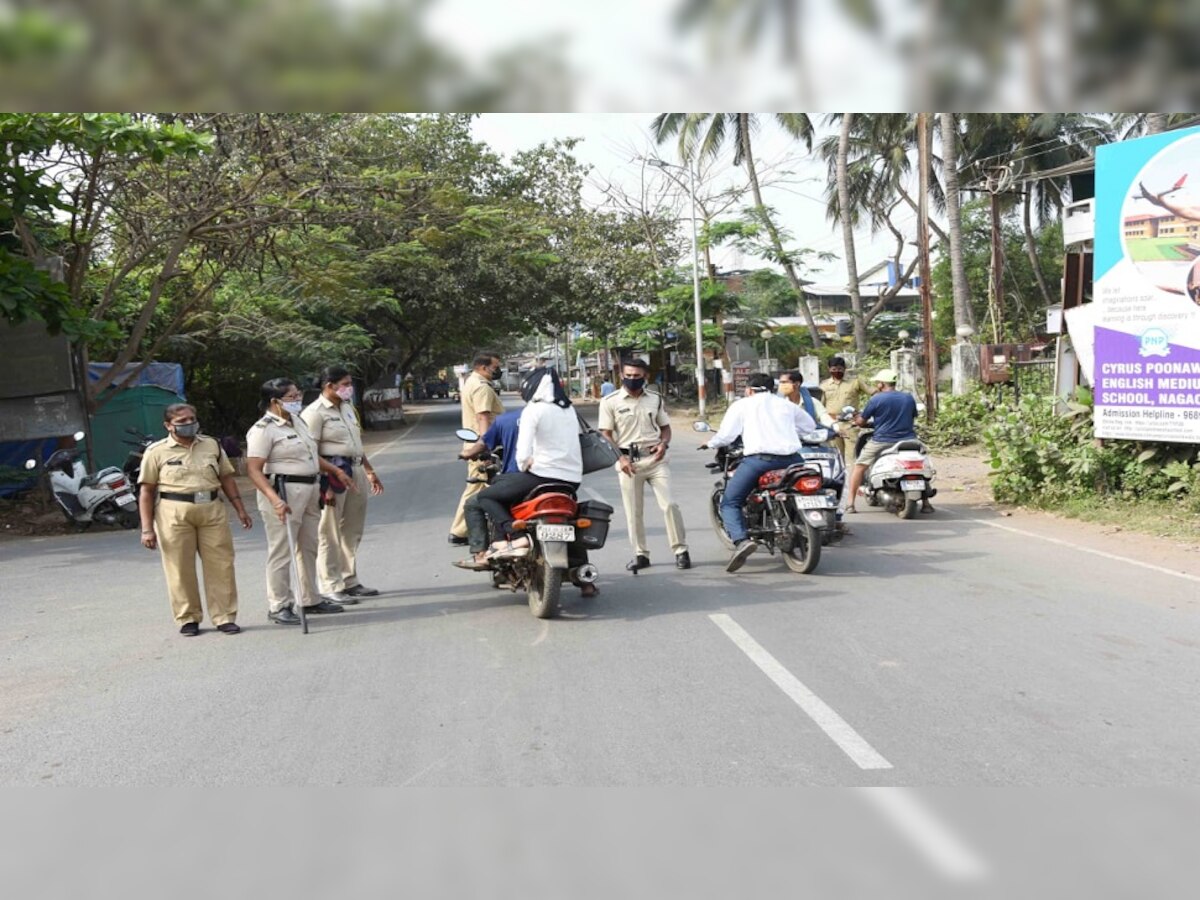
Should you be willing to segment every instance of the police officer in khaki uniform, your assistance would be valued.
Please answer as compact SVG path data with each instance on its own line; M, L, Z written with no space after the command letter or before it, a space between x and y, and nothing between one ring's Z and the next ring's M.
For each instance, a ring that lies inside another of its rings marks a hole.
M835 356L829 360L829 378L820 383L820 387L824 394L823 403L833 416L840 417L844 408L849 405L860 411L874 391L859 375L850 380L845 379L846 363L843 357ZM843 423L840 435L832 440L831 444L841 452L848 470L852 470L855 464L855 447L858 431L850 423Z
M472 372L465 380L462 392L462 427L473 430L480 436L485 434L496 417L505 411L492 382L500 378L503 371L501 358L496 353L481 351L474 359ZM484 463L472 460L468 465L468 482L465 486L450 530L449 543L453 545L466 545L468 541L468 531L464 511L464 505L467 499L485 488Z
M644 486L649 483L665 518L668 537L678 569L689 569L691 564L681 512L671 496L669 467L665 459L671 438L670 418L661 395L645 391L647 365L641 359L630 359L623 364L622 387L600 401L598 430L621 450L622 456L616 465L630 537L636 556L625 568L635 572L650 565L644 518Z
M303 603L306 614L343 612L344 606L318 598L316 570L320 519L318 474L323 471L353 491L353 480L319 455L316 443L301 418L302 392L292 380L276 377L262 386L263 417L250 428L247 437L247 462L250 478L259 491L257 502L268 540L267 577L269 619L279 624L300 624L294 609L294 602ZM291 573L290 545L295 545L300 585L292 584ZM281 488L287 500L279 495Z
M143 457L139 476L140 490L141 543L150 550L159 547L175 620L181 624L180 633L186 636L198 636L203 615L195 563L198 554L203 566L208 613L218 631L236 635L241 629L235 622L237 611L237 593L234 570L234 551L225 505L218 498L218 488L223 489L235 509L243 528L252 527L234 478L234 468L216 439L200 434L195 409L187 404L172 404L164 410L164 423L169 436L148 446Z
M357 490L327 493L321 516L317 566L322 598L343 604L357 604L360 597L376 596L379 592L361 584L357 574L357 554L365 526L368 489L372 496L382 495L384 488L364 452L360 423L353 404L353 381L349 371L339 366L329 366L321 374L322 394L302 412L301 416L318 445L320 455L335 465L349 466Z

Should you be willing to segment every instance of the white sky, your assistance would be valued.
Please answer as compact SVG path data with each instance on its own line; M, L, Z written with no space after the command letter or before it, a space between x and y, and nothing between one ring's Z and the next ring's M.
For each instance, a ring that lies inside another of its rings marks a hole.
M636 196L641 166L635 159L637 155L654 156L656 149L648 131L654 114L592 113L488 114L476 118L473 130L477 137L505 156L556 138L582 138L573 151L579 160L594 167L587 200L597 205L604 200L598 186L608 181L624 186ZM818 281L845 284L841 227L826 220L823 197L826 181L825 163L807 155L802 145L792 141L770 122L768 114L756 142L756 159L762 180L769 180L772 169L778 182L763 185L764 201L777 211L778 225L795 235L791 246L836 253L836 261L822 263L816 260L802 276ZM886 232L873 239L865 229L856 234L858 266L861 272L893 252L895 240ZM766 267L767 263L725 247L714 251L716 264L723 269ZM723 164L715 171L713 185L746 184L744 170ZM656 153L667 162L677 162L673 145L664 145ZM915 214L899 218L911 235L915 233ZM819 138L825 132L819 116L814 116ZM690 210L681 205L680 216L690 217Z

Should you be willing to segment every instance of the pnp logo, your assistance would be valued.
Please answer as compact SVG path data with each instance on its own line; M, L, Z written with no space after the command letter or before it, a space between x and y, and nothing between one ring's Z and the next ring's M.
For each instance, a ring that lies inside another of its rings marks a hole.
M1140 337L1140 344L1139 355L1143 357L1156 356L1165 357L1170 355L1169 337L1165 331L1159 328L1151 328L1142 333Z

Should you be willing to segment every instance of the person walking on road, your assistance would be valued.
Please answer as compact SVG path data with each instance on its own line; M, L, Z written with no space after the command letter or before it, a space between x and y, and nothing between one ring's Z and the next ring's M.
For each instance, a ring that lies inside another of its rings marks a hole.
M195 408L187 404L172 404L164 409L164 423L169 436L150 445L143 456L139 476L140 492L141 542L147 549L160 549L171 606L182 636L198 636L203 615L196 566L197 555L203 567L208 615L219 632L236 635L241 630L237 623L237 592L234 568L234 549L225 504L219 500L218 489L222 489L232 505L244 530L253 527L234 478L234 468L217 439L200 434Z
M302 412L301 417L316 441L321 457L351 475L357 491L343 491L336 483L330 483L321 514L317 563L322 598L345 605L358 604L359 598L377 596L379 591L362 585L357 574L357 556L365 526L368 496L380 496L385 490L364 451L360 421L353 404L354 392L352 377L346 368L330 365L321 374L322 394Z
M844 408L848 406L860 411L872 392L871 388L859 375L851 380L846 380L846 363L844 358L836 356L829 360L829 378L820 383L820 388L824 394L824 404L834 417L840 417ZM855 462L855 447L857 431L848 425L842 429L842 434L832 440L832 444L842 453L847 469L852 469Z
M745 397L732 404L726 413L718 431L707 443L707 447L714 449L730 446L740 435L743 441L743 459L727 483L720 508L721 516L726 532L735 545L733 554L726 568L727 572L736 572L757 548L757 544L749 539L743 506L762 474L803 461L801 436L816 429L816 424L800 404L794 404L771 391L775 380L767 373L750 374Z
M322 471L351 491L357 490L352 478L319 455L317 444L300 415L303 395L296 383L283 377L266 381L262 388L262 416L247 433L247 461L250 478L258 490L257 504L264 523L268 545L267 568L268 618L278 624L291 625L301 624L293 605L301 603L306 614L341 613L345 606L318 597L316 568L320 520L318 477ZM296 567L300 584L292 584L290 546L296 547Z
M638 358L623 363L622 387L600 401L598 430L621 450L621 457L616 464L629 535L635 555L626 568L633 573L650 565L644 518L644 488L649 483L665 519L667 533L677 568L690 569L691 563L681 512L671 495L669 466L666 459L672 435L670 420L662 395L645 391L647 364Z
M503 372L502 361L498 354L488 351L483 351L477 354L473 362L473 371L465 380L462 393L462 428L471 429L481 436L487 432L495 418L505 410L492 383L500 378ZM464 504L468 498L482 490L486 485L482 462L473 461L468 464L468 482L463 489L450 530L448 541L453 545L468 545L468 530L464 512Z

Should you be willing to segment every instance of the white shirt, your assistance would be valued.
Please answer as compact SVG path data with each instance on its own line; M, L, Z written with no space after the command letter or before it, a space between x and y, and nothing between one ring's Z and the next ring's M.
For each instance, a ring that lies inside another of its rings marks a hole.
M551 402L531 402L526 405L520 418L516 454L518 468L540 477L578 483L582 480L582 454L580 444L580 427L574 408L562 408Z
M712 448L728 446L740 435L746 455L765 454L786 456L799 452L802 446L800 435L816 430L816 424L803 407L775 394L760 392L736 401L728 410L716 435L706 443Z

